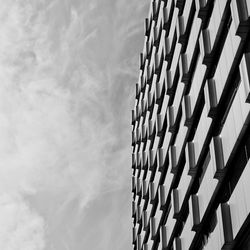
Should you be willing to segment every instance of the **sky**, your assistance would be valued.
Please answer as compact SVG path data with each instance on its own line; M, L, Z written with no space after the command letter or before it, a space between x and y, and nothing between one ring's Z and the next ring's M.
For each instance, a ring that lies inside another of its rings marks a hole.
M147 14L149 1L139 0L10 0L0 0L0 160L0 249L8 250L131 250L131 176L131 128L130 124L131 112L134 102L135 84L139 74L138 58L143 46L144 19Z

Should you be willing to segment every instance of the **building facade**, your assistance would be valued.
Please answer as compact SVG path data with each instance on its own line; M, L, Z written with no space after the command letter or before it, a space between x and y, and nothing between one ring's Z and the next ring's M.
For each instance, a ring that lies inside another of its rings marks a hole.
M250 0L151 0L148 18L145 22L145 38L144 49L140 56L140 71L136 91L135 107L132 113L132 194L133 246L136 250L167 249L185 250L250 249L250 80Z

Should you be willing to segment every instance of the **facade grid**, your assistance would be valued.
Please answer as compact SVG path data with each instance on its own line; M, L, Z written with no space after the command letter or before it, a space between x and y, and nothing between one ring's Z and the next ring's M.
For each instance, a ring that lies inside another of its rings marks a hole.
M250 249L250 117L250 0L151 0L149 14L145 21L145 38L143 51L140 55L140 68L138 81L136 88L135 105L132 111L132 217L133 225L132 240L134 250L149 250L153 249L174 250L185 250Z

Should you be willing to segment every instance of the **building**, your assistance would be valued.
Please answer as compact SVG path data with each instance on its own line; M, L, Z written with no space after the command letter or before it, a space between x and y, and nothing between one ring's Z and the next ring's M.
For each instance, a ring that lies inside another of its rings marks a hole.
M148 18L145 22L145 38L144 49L140 56L140 71L136 91L135 107L132 113L132 192L133 246L135 250L158 249L196 250L203 249L239 249L246 250L250 249L250 116L250 0L151 0Z

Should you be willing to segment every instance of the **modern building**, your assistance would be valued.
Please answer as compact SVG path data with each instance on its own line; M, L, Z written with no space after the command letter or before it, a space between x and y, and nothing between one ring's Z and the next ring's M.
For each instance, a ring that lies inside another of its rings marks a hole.
M132 192L133 246L136 250L166 249L186 250L190 249L194 250L205 249L210 250L227 249L250 250L250 96L250 0L151 0L148 18L145 22L145 38L144 49L140 56L140 71L136 91L135 107L132 113Z

